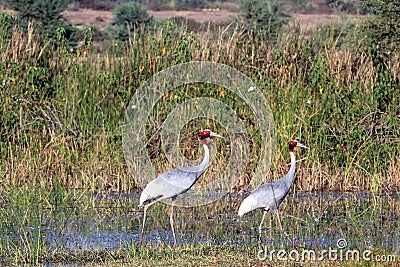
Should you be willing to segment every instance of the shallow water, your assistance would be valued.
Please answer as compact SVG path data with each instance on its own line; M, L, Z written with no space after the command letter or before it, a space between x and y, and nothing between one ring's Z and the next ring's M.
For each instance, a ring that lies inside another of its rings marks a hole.
M297 194L288 196L281 206L281 214L282 224L295 244L313 248L336 247L339 239L345 239L348 247L372 248L398 254L400 246L400 195L351 194L335 193L331 194ZM3 223L0 232L0 240L3 248L15 244L40 241L44 243L48 252L101 251L119 251L134 245L139 239L139 225L142 219L143 212L136 210L138 195L111 195L90 195L92 203L78 202L71 206L57 209L40 209L40 205L27 211L13 207L13 214L17 217L27 217L27 213L31 214L30 222L21 227L15 222ZM218 244L255 244L259 242L258 227L262 214L260 210L247 214L241 219L235 214L244 195L231 195L208 207L176 208L175 219L175 228L179 243L206 242ZM169 224L169 207L164 204L156 204L149 209L145 231L144 242L173 242ZM268 215L265 220L261 240L263 244L280 245L290 242L282 235L276 220L276 216L272 214L272 225L270 229Z

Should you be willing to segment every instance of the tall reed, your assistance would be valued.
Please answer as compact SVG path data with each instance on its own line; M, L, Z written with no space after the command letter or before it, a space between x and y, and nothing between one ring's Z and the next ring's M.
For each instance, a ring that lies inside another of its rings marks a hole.
M205 60L226 64L236 68L252 78L262 90L269 102L277 127L278 146L270 177L265 177L266 182L279 177L287 170L287 142L294 137L311 146L309 153L301 152L296 189L303 191L343 190L398 191L399 180L396 175L400 170L398 166L400 131L399 56L395 57L381 65L375 64L369 55L364 52L361 41L351 46L342 45L346 41L331 34L339 25L331 25L331 32L317 31L304 34L298 25L289 26L274 43L267 41L264 37L250 33L239 25L233 24L215 31L208 29L198 33L190 32L168 21L157 28L142 35L132 35L128 43L114 41L104 42L99 54L90 45L75 52L67 50L59 36L58 45L39 38L39 34L32 25L26 31L14 25L3 29L0 45L0 93L2 126L0 131L1 156L0 173L1 189L6 191L12 188L38 186L45 188L88 188L92 191L114 190L128 192L136 187L124 161L121 140L121 128L125 109L134 91L157 72L180 63ZM169 95L165 95L155 111L155 117L147 122L150 132L158 127L169 111L187 98L200 95L216 98L233 108L246 122L246 127L253 139L251 151L255 166L260 151L256 121L250 109L234 94L216 87L209 90L193 89L188 93L177 88ZM166 168L158 137L147 148L161 172ZM182 135L183 139L192 140L189 136L200 124L188 128ZM188 154L198 155L202 150L194 150ZM243 176L251 177L252 167Z

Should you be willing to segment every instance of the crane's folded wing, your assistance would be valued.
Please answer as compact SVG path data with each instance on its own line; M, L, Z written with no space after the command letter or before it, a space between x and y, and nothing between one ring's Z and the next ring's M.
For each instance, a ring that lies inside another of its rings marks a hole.
M272 182L267 184L262 185L255 190L250 194L255 200L257 204L255 206L258 208L264 208L269 209L273 211L276 210L279 205L285 197L290 188L286 188L288 187L283 183Z

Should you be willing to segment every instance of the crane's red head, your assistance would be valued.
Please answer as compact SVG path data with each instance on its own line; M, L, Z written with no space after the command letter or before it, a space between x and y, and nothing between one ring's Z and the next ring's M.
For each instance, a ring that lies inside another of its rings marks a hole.
M212 130L206 129L202 131L199 135L199 136L203 143L205 143L205 139L213 136L221 138L225 138L220 135L211 131Z
M308 149L308 147L300 143L296 140L293 140L289 142L289 152L293 152L293 149L296 147L300 147Z
M207 129L203 130L199 135L200 139L202 140L207 138L211 136L211 130Z

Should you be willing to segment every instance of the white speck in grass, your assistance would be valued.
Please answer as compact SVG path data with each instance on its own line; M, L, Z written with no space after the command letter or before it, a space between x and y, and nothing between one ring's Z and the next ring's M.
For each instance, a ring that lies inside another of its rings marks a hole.
M138 107L136 105L132 105L131 108L133 110L134 110Z
M256 88L252 86L249 88L248 87L248 92L252 92L255 91Z
M310 105L312 104L312 100L309 99L309 101L308 99L306 103Z

